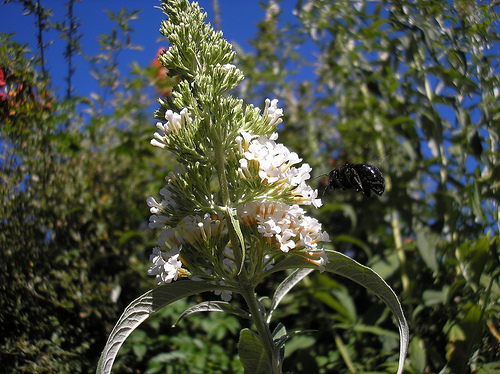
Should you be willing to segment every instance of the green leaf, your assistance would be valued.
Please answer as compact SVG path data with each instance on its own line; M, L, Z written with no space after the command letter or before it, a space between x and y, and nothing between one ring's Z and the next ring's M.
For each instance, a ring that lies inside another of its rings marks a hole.
M347 256L339 252L331 250L325 250L329 260L325 267L325 271L340 275L357 283L363 286L377 295L386 304L396 317L400 336L400 356L397 374L403 373L404 361L407 353L409 341L409 332L407 323L399 301L396 295L389 285L374 271L368 267L364 266ZM275 272L291 268L310 268L317 269L317 265L310 263L299 257L294 257L290 256L277 263L275 267L262 274L262 278Z
M272 372L271 367L267 359L266 353L259 338L255 333L248 329L243 329L240 334L240 339L238 345L238 349L240 360L244 368L244 374L268 374Z
M352 324L356 323L357 318L357 313L354 301L351 296L346 289L342 288L343 289L332 289L327 291L315 290L314 293L315 298L337 312L335 317L335 321L336 320Z
M449 290L449 286L447 285L440 290L427 290L423 292L423 294L422 298L426 306L430 306L438 304L445 304L448 298Z
M478 369L478 374L498 374L500 371L500 361L494 361L496 362L491 362L487 363L480 367L479 371Z
M278 323L278 324L272 334L273 341L275 341L275 343L281 340L285 337L286 337L286 329L285 327L282 323Z
M427 226L417 231L417 235L416 239L417 243L417 247L422 259L425 263L432 271L437 272L438 270L438 263L436 255L436 251L437 245L440 239L440 236L432 232Z
M380 336L384 336L391 339L398 339L398 334L394 332L377 326L371 325L367 325L357 322L356 324L348 323L336 323L335 328L339 329L343 329L356 332L364 333L368 333Z
M478 285L480 284L480 279L484 271L486 266L490 260L490 254L489 256L490 246L489 239L485 236L480 236L473 244L469 256L469 263L471 280Z
M416 369L416 373L424 373L425 369L427 365L427 354L425 344L423 340L418 337L414 337L411 342L409 348L409 355L411 358L412 366Z
M151 315L155 313L164 307L178 300L198 293L220 289L226 289L235 292L232 288L199 281L184 280L176 282L162 285L147 292L129 304L116 324L110 334L107 342L99 360L97 371L98 374L110 373L112 368L113 363L120 348L128 336L143 322Z
M367 257L372 257L372 255L370 247L363 241L351 235L343 234L339 234L341 235L337 235L334 239L334 244L336 244L342 242L352 244L359 247L366 253Z
M278 339L274 339L275 343L278 348L284 352L284 344L291 339L296 336L306 334L316 333L319 331L317 330L310 329L307 329L303 330L296 330L282 336Z
M279 348L280 358L280 362L283 362L285 350L284 343L290 338L288 338L285 326L281 323L279 323L275 329L272 334L272 338L275 345L275 346Z
M406 356L409 342L409 331L407 323L399 301L396 295L389 285L375 272L371 269L361 264L341 253L334 251L326 250L330 262L326 266L325 271L341 275L363 286L380 297L393 313L397 319L400 336L400 356L399 365L397 373L399 374L403 372L404 364L404 360Z
M341 356L344 361L350 372L356 372L351 356L349 353L349 351L338 334L335 333L334 336L335 344L337 347Z
M182 313L174 324L174 326L183 318L191 314L202 312L227 312L246 319L251 319L251 315L246 311L236 307L231 304L227 302L219 301L210 301L206 302L203 302L189 308Z
M301 268L296 270L281 283L277 288L272 298L272 300L266 320L266 323L270 323L273 313L276 308L285 295L299 282L306 276L314 270L309 268Z
M244 238L240 227L236 209L232 208L228 210L228 212L232 226L234 229L238 237L240 244L242 252L242 261L240 265L239 263L239 273L240 273L243 267L245 260L245 247Z
M286 348L286 357L291 357L295 351L300 350L309 349L313 350L315 345L316 343L317 345L317 340L314 338L310 336L297 335L287 343Z

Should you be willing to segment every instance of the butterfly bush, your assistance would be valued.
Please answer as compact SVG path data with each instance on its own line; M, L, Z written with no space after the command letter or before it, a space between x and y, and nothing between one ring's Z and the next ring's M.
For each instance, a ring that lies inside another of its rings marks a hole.
M265 100L264 110L245 103L230 94L245 77L234 64L235 53L220 31L216 31L205 21L207 16L196 2L184 0L162 0L161 7L168 18L161 24L160 33L169 40L169 49L161 51L158 60L177 84L172 89L172 95L159 100L160 107L155 113L157 130L150 141L152 145L175 156L178 163L167 175L158 196L146 199L151 212L149 226L160 233L149 259L151 263L148 272L159 285L130 303L111 332L98 364L98 374L109 374L119 348L129 334L147 318L162 308L182 298L211 290L224 301L202 302L186 310L180 317L202 311L223 311L251 319L255 332L246 328L241 330L238 342L238 355L246 373L264 373L281 374L284 355L284 343L297 332L288 333L281 322L271 331L271 318L282 298L302 279L314 269L344 276L364 286L381 297L396 315L402 339L398 374L402 374L408 342L408 328L397 297L384 280L370 269L331 249L325 249L321 243L330 241L317 219L308 216L308 210L322 206L317 191L307 185L312 168L297 155L278 141L278 126L283 126L283 110L277 106L278 100ZM261 303L255 289L268 275L286 270L291 271L276 289L268 307ZM236 294L244 300L244 310L228 302Z
M278 132L261 135L248 131L242 131L234 139L232 148L236 162L228 162L236 170L234 183L245 187L237 189L238 195L234 196L237 216L246 238L247 263L250 268L263 271L270 269L276 260L286 255L298 256L317 265L320 270L324 270L324 265L328 261L323 248L317 245L330 240L317 219L309 217L301 205L311 205L317 208L322 205L317 192L305 183L310 177L311 167L306 163L295 167L303 160L281 143L277 143ZM149 275L155 276L157 284L169 283L183 277L199 280L210 280L217 284L235 283L237 267L228 234L226 218L223 212L213 209L203 214L188 214L179 220L174 213L180 209L176 198L182 195L178 188L186 188L184 181L188 180L186 167L182 163L166 177L167 184L159 191L162 198L159 202L152 196L147 199L151 214L149 227L162 229L157 244L150 257L151 266L148 270ZM159 131L154 134L151 144L163 149L167 148L173 137L189 132L193 121L188 114L188 109L184 108L178 114L168 109L165 114L166 122L159 122L155 125ZM275 128L282 122L283 110L277 107L278 100L268 100L260 120L266 122L269 128ZM230 300L231 292L215 291L224 300ZM203 198L215 208L216 203L212 194Z

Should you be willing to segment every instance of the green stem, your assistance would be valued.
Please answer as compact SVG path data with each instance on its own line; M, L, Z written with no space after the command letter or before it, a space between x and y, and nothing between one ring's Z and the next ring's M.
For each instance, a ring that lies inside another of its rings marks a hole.
M240 291L246 302L250 312L262 344L267 355L273 374L281 374L281 364L279 361L279 356L274 344L268 325L265 322L263 316L259 310L257 303L256 296L253 287L249 284L245 284L242 280L243 271L240 277Z
M240 291L247 304L262 344L272 368L272 374L281 374L281 365L279 361L279 356L276 351L272 337L268 327L264 320L264 317L259 310L253 285L244 266L242 266L239 275L239 285ZM212 131L212 138L214 141L214 148L216 160L216 166L221 192L222 201L226 208L232 207L231 204L228 185L225 168L225 153L222 144L215 131ZM243 260L243 254L237 234L231 222L231 218L227 216L229 238L230 238L237 266L240 266ZM227 210L226 215L232 214Z

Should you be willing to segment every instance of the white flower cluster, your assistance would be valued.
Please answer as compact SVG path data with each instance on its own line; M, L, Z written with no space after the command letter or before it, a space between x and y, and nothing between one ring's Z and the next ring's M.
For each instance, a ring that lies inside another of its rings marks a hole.
M248 180L258 178L260 185L264 187L255 201L248 201L248 197L240 196L246 201L235 208L239 219L246 226L255 228L272 250L263 254L264 269L271 267L277 251L297 255L316 264L322 272L328 259L323 248L318 248L318 243L329 241L328 233L322 231L322 226L316 219L309 217L299 205L312 205L317 208L322 205L321 199L317 198L318 192L306 184L312 169L308 164L302 164L299 168L294 166L302 161L295 152L291 152L282 144L276 143L277 133L267 136L243 132L235 138L240 156L238 172L241 178ZM151 266L147 274L155 276L157 284L173 282L180 277L191 277L191 279L211 279L224 287L225 277L235 271L236 265L233 252L229 243L224 244L222 264L227 274L216 274L218 267L208 263L214 260L213 253L205 247L210 238L221 238L227 231L224 215L216 211L200 216L187 216L175 225L169 218L169 212L174 212L179 202L174 200L170 185L186 172L178 167L174 173L170 173L167 179L169 185L159 190L163 200L157 202L152 196L147 199L151 214L149 228L162 228L157 244L150 257ZM158 122L157 127L162 133L156 132L151 144L163 148L168 146L170 135L184 130L192 121L184 108L179 114L170 111L166 112L167 123ZM262 117L264 125L274 129L282 120L283 110L277 107L277 100L268 100ZM231 293L226 290L216 292L225 300L230 299ZM193 251L208 251L206 256L192 255ZM206 259L206 263L197 263L200 258ZM183 269L184 263L189 269Z
M175 255L165 258L165 253L161 251L159 247L155 247L149 259L153 264L147 271L148 275L155 275L156 280L157 284L166 283L177 280L182 268L182 263L179 259L179 253Z
M221 235L224 228L224 221L215 213L210 214L206 213L203 218L199 216L191 217L187 217L179 223L175 229L164 226L156 243L159 246L154 248L149 260L153 264L148 270L148 275L154 276L158 285L162 283L169 283L178 279L179 277L192 275L187 270L182 268L182 263L179 257L181 254L183 244L188 243L194 245L198 245L210 237ZM149 228L159 227L160 216L160 207L173 202L164 199L160 204L153 197L147 199L151 214ZM231 248L228 245L224 250L224 257L223 264L226 270L230 272L236 268L233 253ZM224 301L229 301L231 297L231 292L226 290L218 290L214 293L221 296ZM192 276L191 279L196 280L202 279L197 276ZM205 275L210 276L211 272L207 269Z
M264 200L259 202L252 202L241 205L237 208L238 216L246 226L257 225L258 232L262 234L270 243L273 238L277 246L282 252L287 253L292 250L300 250L313 262L319 266L320 271L324 271L324 265L328 261L323 248L318 249L318 243L330 241L327 233L322 231L322 227L318 220L307 216L305 211L296 204L290 206L284 203L268 200Z
M236 140L240 153L244 156L239 160L240 166L239 172L245 178L252 178L249 168L253 167L258 168L258 174L262 182L268 184L275 184L277 189L283 190L290 189L290 193L298 204L312 205L318 208L322 205L321 199L317 198L318 192L304 182L311 177L309 173L312 169L307 163L303 164L298 168L291 166L303 160L294 152L290 152L287 147L282 144L274 142L278 136L276 132L269 137L263 135L259 136L247 132L243 132L241 137L237 137Z
M303 253L322 270L327 260L324 250L317 247L319 242L329 241L328 233L322 231L322 227L318 220L307 216L305 211L298 205L312 205L318 209L322 204L321 199L317 199L318 193L305 183L310 177L311 167L307 164L302 164L299 168L292 166L302 161L295 152L290 152L288 148L282 144L275 142L278 137L276 132L269 136L260 136L244 131L236 140L239 152L242 156L239 160L240 167L239 172L242 177L248 179L254 178L250 169L256 169L262 184L266 184L270 187L268 196L289 194L295 204L291 205L268 198L243 204L237 208L238 214L242 222L247 225L256 225L259 232L270 241L274 238L276 245L282 252L287 253L292 250L299 250ZM276 125L281 122L282 109L277 108L277 100L267 100L264 116L270 124Z

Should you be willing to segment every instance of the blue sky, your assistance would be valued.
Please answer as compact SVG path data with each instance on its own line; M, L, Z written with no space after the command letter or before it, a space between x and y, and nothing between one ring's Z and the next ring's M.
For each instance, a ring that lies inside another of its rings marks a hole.
M81 23L80 32L83 36L81 42L84 52L88 55L96 55L99 47L97 40L99 35L110 32L115 23L108 20L108 15L104 12L105 8L116 12L121 8L125 8L130 11L140 9L139 19L131 22L130 25L135 31L132 36L132 42L143 47L143 51L125 51L120 56L120 69L123 74L127 72L132 61L137 61L140 66L147 66L155 57L158 48L167 46L165 42L158 42L160 23L165 17L161 10L156 8L161 2L154 0L84 0L74 4L74 16L78 17ZM221 25L225 38L231 42L236 42L247 51L251 48L246 42L256 34L257 30L256 23L264 18L264 11L258 1L247 1L219 0L221 15ZM23 9L20 4L7 3L0 6L0 31L17 34L13 39L22 44L29 44L33 52L37 51L36 31L34 27L35 15L22 15ZM67 66L63 57L65 42L58 39L59 35L55 31L44 32L44 42L53 41L46 53L47 68L53 79L53 89L59 89L60 96L64 95L66 85L64 78L67 73ZM75 61L77 68L74 79L74 94L81 96L87 96L90 92L98 90L97 84L90 78L87 62L78 57ZM53 21L63 21L66 16L65 0L41 0L42 6L52 9ZM199 4L208 14L208 21L213 24L212 0L200 0ZM288 18L293 17L291 13L295 1L284 1L283 7L287 7L284 17Z

